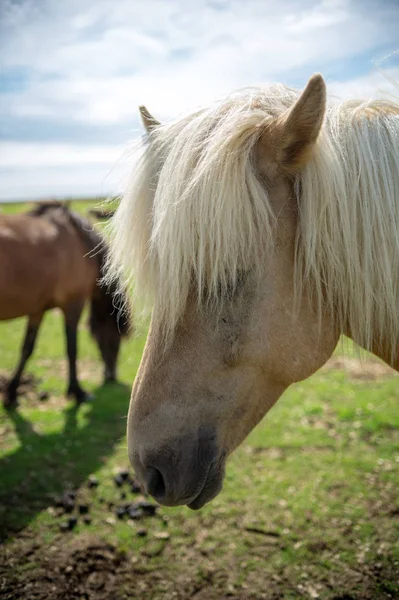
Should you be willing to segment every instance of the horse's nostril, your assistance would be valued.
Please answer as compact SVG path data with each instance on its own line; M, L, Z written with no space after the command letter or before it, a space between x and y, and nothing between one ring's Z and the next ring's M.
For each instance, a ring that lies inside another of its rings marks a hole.
M165 497L166 488L164 479L161 472L157 469L153 467L148 467L146 471L145 478L146 489L148 493L156 499L161 499Z

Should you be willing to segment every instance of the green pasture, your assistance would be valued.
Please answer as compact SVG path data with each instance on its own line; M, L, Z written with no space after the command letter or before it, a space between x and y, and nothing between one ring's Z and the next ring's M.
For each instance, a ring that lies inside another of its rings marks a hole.
M78 408L63 396L66 388L66 366L62 321L57 310L46 315L33 358L26 369L35 379L25 385L18 410L8 413L0 407L0 530L4 539L0 556L0 594L9 599L84 598L97 600L194 598L200 600L222 598L245 599L382 599L399 597L399 378L375 360L365 356L362 364L356 353L325 368L303 383L291 387L229 461L223 493L197 513L185 508L159 508L157 516L137 521L116 518L114 508L134 496L114 483L113 474L127 465L125 430L130 391L145 343L146 329L142 326L123 346L119 363L119 383L102 386L102 366L83 317L80 325L79 346L81 384L94 393L94 401ZM7 377L16 363L24 326L23 319L0 323L0 375ZM90 504L90 525L79 519L75 530L66 533L59 530L63 519L54 507L58 496L67 490L76 490L80 500ZM82 567L83 558L95 547L97 556L87 573ZM88 476L97 476L99 488L88 489ZM89 202L73 203L77 210L86 212ZM23 210L22 205L2 206L3 211ZM96 578L93 564L101 564ZM48 392L45 399L40 399L40 392Z

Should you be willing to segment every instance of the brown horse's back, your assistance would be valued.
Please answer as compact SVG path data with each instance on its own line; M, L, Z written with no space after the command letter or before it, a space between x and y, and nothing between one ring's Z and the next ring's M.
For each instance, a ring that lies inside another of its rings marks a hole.
M83 301L90 296L98 274L97 263L86 256L88 249L68 216L63 210L52 210L50 216L38 216L31 214L9 215L0 215L0 321L21 316L39 314L52 307L66 308L75 301Z

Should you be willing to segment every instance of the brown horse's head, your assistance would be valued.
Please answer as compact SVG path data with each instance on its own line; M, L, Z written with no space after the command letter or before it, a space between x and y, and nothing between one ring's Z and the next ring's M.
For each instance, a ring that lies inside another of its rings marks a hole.
M151 118L144 156L136 180L115 214L111 274L134 265L136 286L149 288L154 298L152 321L143 359L134 385L128 420L128 444L130 458L147 489L160 502L167 505L185 504L198 509L221 490L226 457L236 448L290 384L310 376L329 358L349 317L351 334L364 341L370 332L372 315L364 328L355 314L375 315L376 306L360 305L364 296L354 285L367 277L359 260L349 260L349 250L355 251L353 234L363 235L362 252L375 260L376 250L369 248L372 231L359 230L358 219L361 196L355 190L358 175L354 167L351 180L344 175L351 157L342 161L343 148L335 149L331 140L341 134L347 144L350 139L345 115L331 134L322 130L326 102L323 78L315 75L301 95L281 86L268 91L253 89L231 97L223 103L162 127ZM391 275L383 257L375 276L389 284ZM353 207L346 210L341 222L336 203L344 210L347 195L352 193ZM386 308L385 323L392 324L397 311ZM384 216L393 245L394 225ZM391 295L385 305L395 307L395 298ZM378 244L388 249L383 234ZM399 321L396 316L395 335L399 333Z

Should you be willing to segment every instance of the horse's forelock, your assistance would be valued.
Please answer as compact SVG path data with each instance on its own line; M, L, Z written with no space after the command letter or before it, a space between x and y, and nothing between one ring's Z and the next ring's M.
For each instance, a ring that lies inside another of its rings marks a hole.
M133 283L136 290L148 298L156 296L167 335L172 332L181 315L194 282L200 304L205 299L220 303L237 278L237 274L256 267L257 259L266 248L273 244L273 215L265 189L254 168L254 152L263 124L267 123L270 117L279 115L297 99L298 93L279 84L267 91L254 88L247 89L233 95L222 102L166 125L154 128L149 139L141 149L141 155L131 182L110 224L111 248L106 277L108 281L121 276Z

